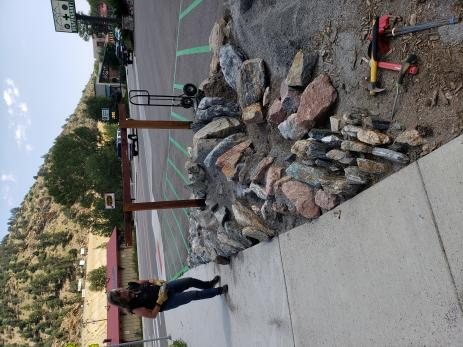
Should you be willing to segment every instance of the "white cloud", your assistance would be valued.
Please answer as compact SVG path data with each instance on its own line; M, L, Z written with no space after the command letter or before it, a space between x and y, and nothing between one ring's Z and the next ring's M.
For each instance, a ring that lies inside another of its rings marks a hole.
M8 207L9 208L13 207L13 200L10 186L6 185L5 185L2 187L2 191L1 196L3 201L5 201L5 202Z
M7 107L8 117L8 127L13 133L14 138L18 148L30 152L33 148L27 141L27 133L28 129L32 124L27 103L19 98L20 93L15 83L10 77L5 80L5 86L3 92L3 99L8 108Z
M19 108L22 112L27 113L28 111L28 107L26 103L22 102L18 105Z
M3 98L7 106L11 106L14 102L14 96L12 95L13 91L9 88L8 88L3 91Z
M14 175L12 174L1 174L0 177L0 181L5 182L16 182L16 179Z
M21 145L23 141L24 141L26 137L25 130L24 126L20 124L19 123L16 127L15 132L15 139L18 145Z
M12 174L7 174L3 173L0 175L1 189L1 198L7 206L9 208L13 207L14 202L13 201L13 197L10 184L16 182L16 177Z

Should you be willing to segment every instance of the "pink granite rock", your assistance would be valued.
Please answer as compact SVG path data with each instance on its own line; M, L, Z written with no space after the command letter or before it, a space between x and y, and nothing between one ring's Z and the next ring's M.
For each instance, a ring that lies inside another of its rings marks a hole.
M315 204L326 210L330 210L337 206L340 202L340 200L339 196L332 194L330 194L321 189L316 192L315 197Z
M274 189L273 187L274 183L280 179L283 171L283 168L278 166L271 166L268 170L266 174L266 181L265 188L267 195L274 195Z
M275 100L268 111L267 118L268 121L275 124L279 124L285 120L287 115L286 114L282 107L282 102L279 100Z
M337 99L337 92L331 84L330 79L327 75L321 74L308 85L302 94L297 113L297 118L299 126L304 127L309 130L314 127L315 124L323 119L327 114L327 112Z
M251 174L250 178L252 182L258 182L262 180L268 168L273 162L275 158L271 156L267 156L261 160Z
M313 219L319 217L320 213L320 208L315 204L314 195L312 189L307 185L298 181L290 181L285 183L281 187L281 189L286 198L295 206L297 212L304 217L309 219Z
M232 177L235 171L236 164L238 163L243 153L243 151L247 149L251 144L251 140L247 140L233 147L218 158L216 162L216 166L222 169L223 174L228 178Z

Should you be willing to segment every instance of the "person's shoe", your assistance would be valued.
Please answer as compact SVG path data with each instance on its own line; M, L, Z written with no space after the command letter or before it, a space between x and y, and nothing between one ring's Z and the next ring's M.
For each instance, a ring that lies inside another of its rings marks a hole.
M220 295L224 295L228 293L228 285L224 284L226 285L224 285L221 287L220 288Z
M211 288L215 287L220 281L221 279L222 278L218 275L216 276L210 281L211 285Z

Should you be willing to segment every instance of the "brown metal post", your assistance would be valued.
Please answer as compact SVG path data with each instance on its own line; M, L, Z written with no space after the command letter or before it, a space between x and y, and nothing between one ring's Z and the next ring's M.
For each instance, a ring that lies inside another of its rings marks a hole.
M121 103L118 105L119 115L119 127L127 129L128 128L136 128L159 129L191 129L192 121L154 121L142 120L126 119L125 110L125 104Z
M166 201L146 202L134 203L128 202L124 202L123 207L124 212L134 211L153 210L163 209L180 208L201 207L205 205L205 199L192 199L190 200L178 200Z
M122 171L123 205L124 218L125 240L127 246L132 246L132 212L136 211L178 208L203 207L205 203L205 199L178 200L168 201L144 202L134 203L131 198L130 183L130 166L128 158L127 128L169 129L191 129L192 122L172 121L146 121L126 119L125 108L125 104L121 103L118 105L119 115L119 126L121 130L121 149Z
M120 121L119 124L120 128L137 128L158 129L191 129L192 122L186 121L159 121L139 120L127 119L129 120Z

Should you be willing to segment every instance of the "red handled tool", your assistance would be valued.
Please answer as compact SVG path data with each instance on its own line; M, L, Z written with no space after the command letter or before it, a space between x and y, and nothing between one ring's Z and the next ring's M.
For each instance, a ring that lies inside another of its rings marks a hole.
M402 67L402 64L393 63L387 62L378 62L378 67L381 69L383 69L395 71L401 71ZM413 65L410 65L406 71L406 73L413 75L416 75L418 72L418 67Z

